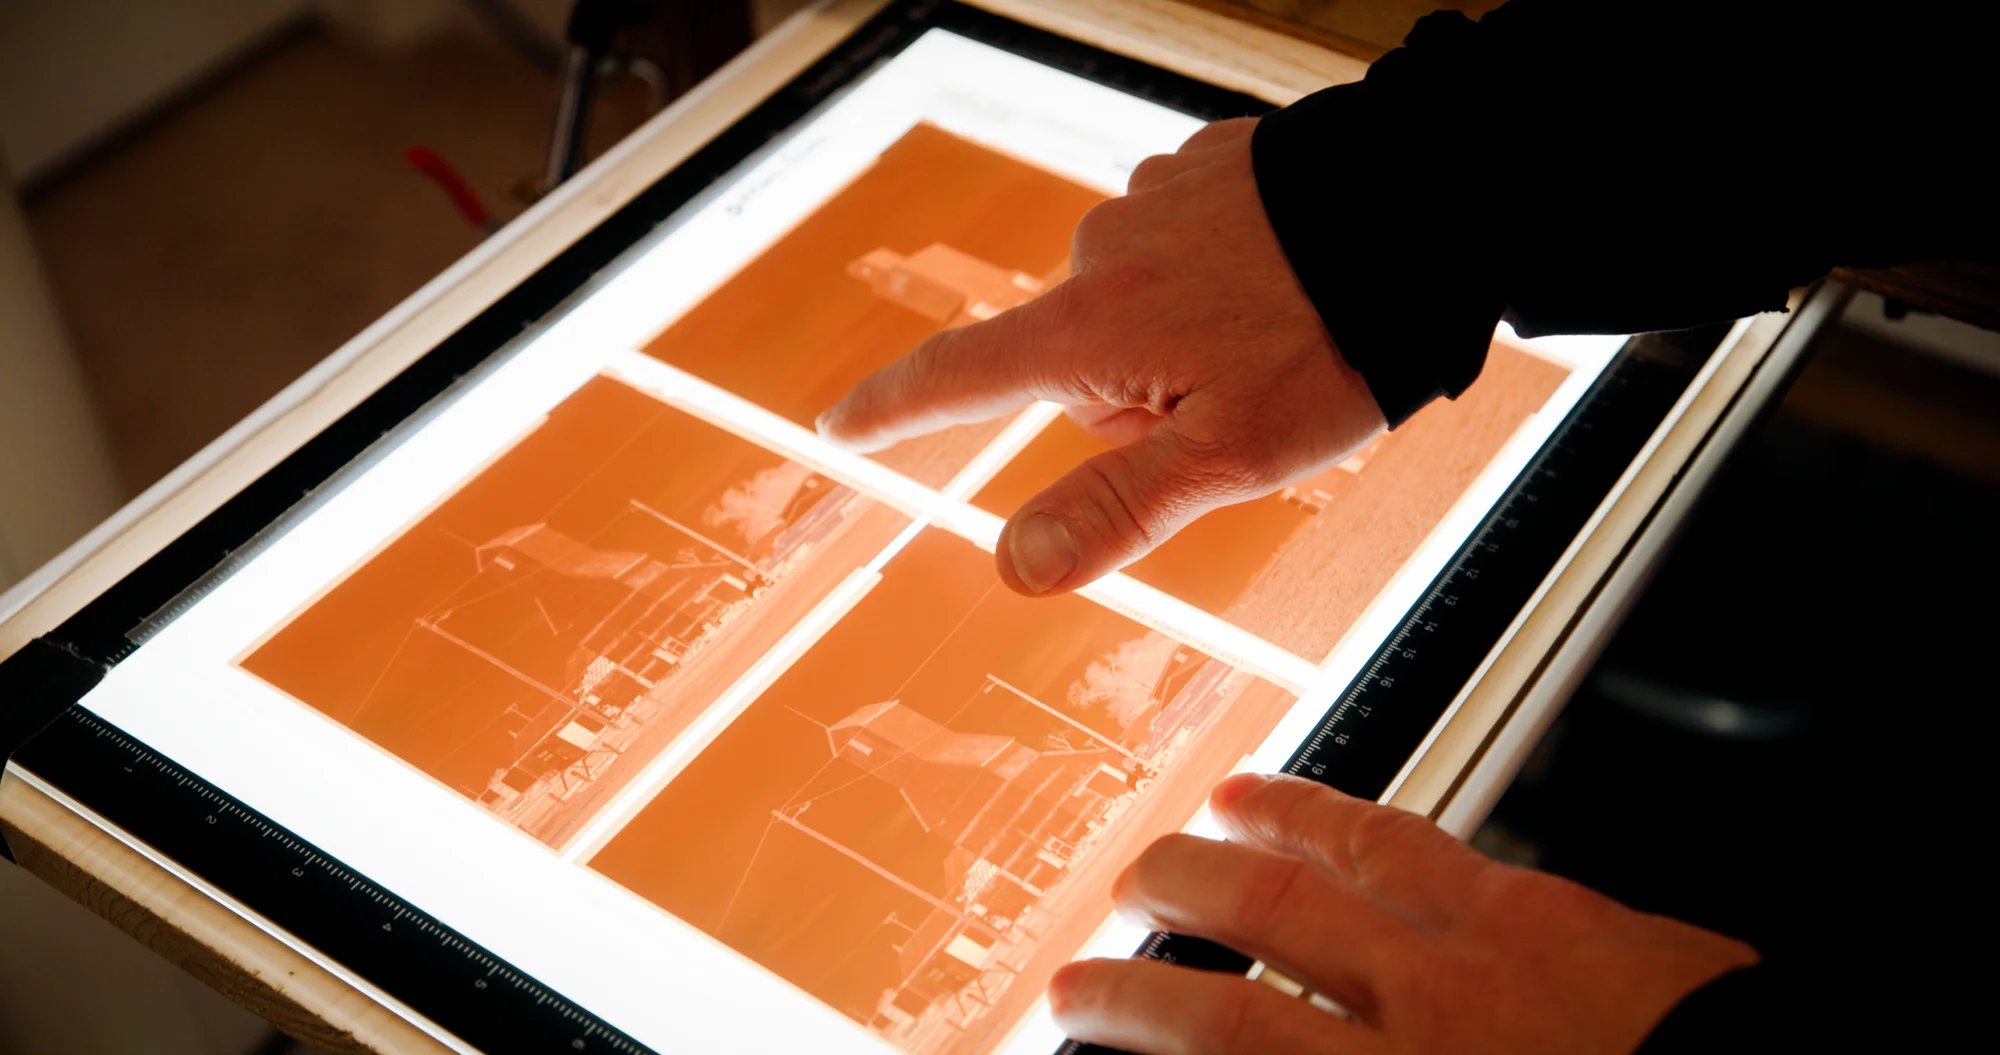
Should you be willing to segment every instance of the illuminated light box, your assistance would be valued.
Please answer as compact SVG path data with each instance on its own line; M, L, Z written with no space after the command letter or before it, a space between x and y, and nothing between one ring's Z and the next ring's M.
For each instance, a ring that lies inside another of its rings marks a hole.
M1256 102L953 6L843 46L868 60L763 115L772 134L724 150L718 177L690 186L561 307L367 450L199 588L139 632L80 707L517 970L640 1048L1044 1055L1058 1042L1041 993L1054 968L1082 954L1129 954L1135 936L1110 923L1110 882L1149 840L1194 823L1210 786L1233 769L1281 767L1614 360L1622 338L1535 343L1497 334L1483 378L1322 475L1198 521L1151 556L1073 596L1026 600L999 584L991 553L1004 515L1100 446L1047 405L856 456L819 441L810 422L851 385L939 330L993 317L1064 280L1072 227L1147 155L1171 151L1207 119L1258 109ZM374 978L326 942L307 951L461 1047L478 1023L420 980ZM279 920L282 893L242 903Z

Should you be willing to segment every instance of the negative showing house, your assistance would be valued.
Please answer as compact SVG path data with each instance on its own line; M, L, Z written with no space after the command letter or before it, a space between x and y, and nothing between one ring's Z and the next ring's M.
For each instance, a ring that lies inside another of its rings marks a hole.
M1036 747L1009 736L954 731L896 700L862 707L826 729L831 753L894 788L926 833L950 843L944 863L949 888L932 913L898 946L901 981L883 994L872 1026L891 1035L907 1031L922 1017L963 1022L1005 986L995 982L994 948L1016 927L1025 912L1068 872L1084 839L1101 824L1111 804L1132 792L1139 767L1120 749L1103 738L1065 730ZM990 677L981 695L1017 691ZM900 886L911 884L864 860Z
M528 745L511 766L500 772L479 800L501 809L546 780L563 781L564 775L589 757L606 731L643 709L648 693L673 675L703 636L717 629L731 608L769 587L770 582L742 557L643 507L686 538L666 560L642 552L598 550L539 522L508 530L476 550L479 574L524 595L549 632L570 645L558 685L534 677L499 641L490 646L457 638L443 620L424 624L539 691L547 702L523 717L515 742Z
M948 327L989 319L1040 294L1049 283L1042 278L1003 268L944 244L934 243L906 256L885 247L876 249L847 264L847 274L868 284L875 295Z

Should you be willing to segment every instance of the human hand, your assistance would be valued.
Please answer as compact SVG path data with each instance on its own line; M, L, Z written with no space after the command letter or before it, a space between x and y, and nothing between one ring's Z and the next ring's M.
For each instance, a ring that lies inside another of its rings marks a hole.
M1677 921L1636 912L1565 879L1493 862L1417 815L1347 797L1306 779L1243 775L1218 785L1211 806L1232 842L1173 835L1156 841L1120 878L1116 895L1121 912L1157 929L1207 938L1254 957L1349 1009L1351 1021L1246 978L1139 960L1085 960L1061 968L1050 984L1055 1022L1074 1038L1154 1055L1449 1053L1456 1055L1630 1053L1675 1004L1708 981L1758 959L1747 945Z
M907 356L866 378L819 419L821 435L853 450L874 450L949 426L1013 413L1037 398L1060 403L1075 423L1118 448L1090 459L1024 504L1007 523L998 545L999 574L1017 592L1043 594L1074 589L1134 561L1209 509L1261 496L1338 464L1385 427L1384 418L1359 374L1343 361L1290 267L1263 211L1251 166L1252 118L1209 124L1173 154L1148 158L1131 175L1128 195L1101 203L1084 216L1073 237L1072 277L1035 300L989 320L936 334Z

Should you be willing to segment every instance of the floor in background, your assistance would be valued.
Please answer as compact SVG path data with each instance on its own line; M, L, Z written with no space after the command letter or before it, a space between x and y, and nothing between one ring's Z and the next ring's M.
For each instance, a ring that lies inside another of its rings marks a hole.
M1818 347L1778 413L1747 438L1563 716L1475 842L1492 853L1567 875L1637 907L1706 925L1757 944L1780 980L1772 1014L1802 1013L1795 1050L1922 1050L1943 1048L1949 1028L1966 1028L1985 976L1958 965L1991 934L1990 882L1976 862L1991 792L1986 773L1996 694L1991 664L2000 582L1991 549L2000 514L2000 465L1973 457L2000 439L2000 381L1840 329Z

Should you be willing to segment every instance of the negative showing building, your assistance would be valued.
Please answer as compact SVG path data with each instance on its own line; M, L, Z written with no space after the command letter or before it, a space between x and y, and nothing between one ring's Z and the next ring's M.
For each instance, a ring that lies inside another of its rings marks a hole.
M1072 736L1081 746L1030 746L1013 737L953 731L895 700L863 707L827 728L831 753L894 788L924 830L950 844L944 865L950 886L945 901L899 946L900 982L884 994L872 1026L891 1035L907 1030L928 1011L950 1002L947 1018L969 1013L964 1001L982 1002L989 987L980 979L992 970L993 947L1068 870L1082 840L1102 821L1111 803L1132 791L1134 766L1123 753L1100 737ZM1004 685L990 679L981 694L1005 691Z
M906 256L888 248L878 248L849 263L847 273L867 284L878 296L948 327L989 319L1040 294L1048 283L1034 276L1000 267L938 242Z
M425 624L537 690L548 702L524 716L516 741L529 745L480 797L488 805L505 806L533 787L587 759L608 727L618 724L658 685L672 676L702 636L717 629L730 608L771 585L747 560L649 509L642 510L687 537L665 561L643 552L594 549L543 523L524 525L501 534L475 551L480 574L523 594L551 632L571 645L558 685L538 680L502 654L459 639L439 623Z
M953 731L895 700L861 708L827 729L832 753L895 788L923 829L954 847L947 868L974 915L985 917L995 914L980 894L1010 886L1037 898L1060 876L1080 839L1108 801L1130 790L1131 777L1118 755L1099 742L1064 748L1031 747L1011 737Z

